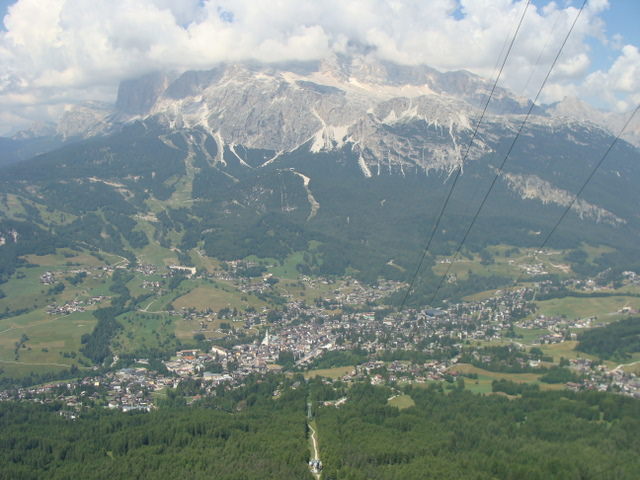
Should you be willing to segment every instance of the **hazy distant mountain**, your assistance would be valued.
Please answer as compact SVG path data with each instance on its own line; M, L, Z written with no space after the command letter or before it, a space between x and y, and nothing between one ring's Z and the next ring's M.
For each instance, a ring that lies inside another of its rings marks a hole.
M595 108L575 97L568 97L561 101L550 106L545 110L549 113L557 117L570 119L574 121L591 122L604 128L614 135L619 133L628 119L629 113L622 114L602 111ZM635 146L640 147L640 117L636 116L629 124L621 137Z

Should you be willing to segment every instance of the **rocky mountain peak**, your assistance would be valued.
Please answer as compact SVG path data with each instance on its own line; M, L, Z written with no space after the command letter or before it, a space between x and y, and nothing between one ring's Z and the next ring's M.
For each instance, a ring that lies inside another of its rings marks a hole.
M131 115L144 115L149 113L161 94L165 91L175 77L175 75L163 72L157 72L148 74L138 78L125 80L120 83L115 108L120 112Z
M578 97L569 96L560 101L548 107L546 111L555 116L568 119L572 121L585 122L589 122L599 126L614 134L618 134L627 120L630 112L623 113L607 112L600 110L577 98ZM636 116L628 126L622 136L622 138L637 147L640 147L640 117Z

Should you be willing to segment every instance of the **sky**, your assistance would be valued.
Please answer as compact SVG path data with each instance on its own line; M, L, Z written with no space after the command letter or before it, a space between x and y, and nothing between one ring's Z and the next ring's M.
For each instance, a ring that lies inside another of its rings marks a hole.
M53 121L73 105L90 99L114 103L119 81L154 71L209 69L220 63L249 60L268 62L321 59L337 53L367 52L370 56L403 64L427 64L442 71L465 69L488 78L495 78L496 66L524 8L527 0L19 0L0 0L0 135L7 135L38 122ZM540 99L547 104L571 96L578 97L601 109L620 112L631 111L640 100L640 0L589 0ZM532 0L513 50L506 65L500 84L517 94L533 98L583 0Z

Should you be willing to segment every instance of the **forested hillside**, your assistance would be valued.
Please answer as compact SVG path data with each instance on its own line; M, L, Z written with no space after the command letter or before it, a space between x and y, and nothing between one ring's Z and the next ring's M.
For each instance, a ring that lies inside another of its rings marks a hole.
M529 393L521 398L509 399L502 396L478 396L462 391L455 391L448 395L429 389L411 389L409 393L416 406L402 410L387 405L388 390L369 386L353 388L347 403L342 408L319 408L317 418L321 448L326 467L324 474L325 479L540 479L635 479L640 466L638 430L640 426L640 403L631 399L595 393L577 395L566 392Z
M194 249L220 260L242 259L252 255L281 261L298 252L307 253L295 267L303 274L342 275L348 272L369 283L381 277L405 281L412 275L418 255L433 226L439 208L453 181L448 170L425 170L417 165L384 165L372 176L363 175L357 154L348 146L330 151L315 152L308 143L284 153L235 146L219 146L211 135L199 129L171 130L151 119L127 125L113 135L89 139L4 168L0 185L0 236L6 239L0 246L0 281L7 279L14 271L21 255L49 253L53 246L100 250L121 255L133 262L147 246L174 250L182 263L191 264ZM465 245L464 254L479 254L489 262L488 246L503 244L519 247L536 247L562 211L561 204L580 184L574 172L591 168L598 157L585 146L594 142L593 132L575 126L570 138L537 126L531 133L534 139L515 146L507 173L501 177ZM603 172L584 195L591 204L581 204L578 215L570 214L552 238L549 246L576 249L573 263L582 274L592 274L611 266L621 271L635 266L633 239L638 227L633 208L637 150L622 144L609 161L616 170ZM431 270L436 255L451 255L463 234L482 192L488 187L509 137L502 131L491 152L466 165L433 242L411 302L417 304L426 302L439 279ZM447 284L444 296L460 298L479 289L491 289L510 284L509 276L496 275ZM429 136L445 141L442 131L412 122L393 126L396 135L416 136L416 129L426 127ZM593 263L585 263L586 253L580 250L582 242L612 248ZM597 140L606 144L611 138L601 134ZM551 162L552 156L562 156L563 162ZM557 188L544 185L553 180Z
M30 404L0 403L0 480L85 478L90 479L167 479L171 478L218 479L261 479L308 478L304 391L291 390L278 401L271 401L271 392L255 384L253 389L243 390L242 402L228 398L236 413L220 410L226 400L219 401L215 408L186 408L178 403L148 414L125 414L99 409L83 413L77 420L71 420L59 415L58 407L49 408ZM267 382L263 387L272 388Z
M415 405L401 410L387 401L392 390L360 383L347 390L347 402L338 407L322 405L321 400L343 395L319 381L279 383L274 376L229 393L221 390L219 398L210 398L191 408L179 408L180 396L167 400L166 407L148 414L123 414L100 409L82 412L75 421L58 414L60 407L9 403L0 403L0 463L0 478L9 480L46 478L127 479L203 478L230 479L311 479L306 463L310 456L306 423L306 399L312 402L326 480L389 479L594 479L635 479L640 465L639 452L640 402L613 394L524 391L521 397L479 396L458 389L445 394L437 388L406 388L405 393Z

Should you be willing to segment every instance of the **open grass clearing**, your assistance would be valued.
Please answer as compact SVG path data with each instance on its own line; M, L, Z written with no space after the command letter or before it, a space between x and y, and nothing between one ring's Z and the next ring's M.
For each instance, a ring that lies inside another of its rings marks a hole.
M45 285L40 282L40 276L46 271L46 267L35 267L33 268L21 268L15 276L8 282L3 284L0 288L6 296L0 300L0 311L41 308L48 303L47 297L47 293L51 286Z
M101 295L108 296L113 294L107 290L111 283L108 277L100 277L104 273L91 273L81 282L75 286L65 279L74 275L69 271L78 267L67 270L56 270L45 267L34 267L30 268L21 268L11 280L0 287L6 296L0 300L0 311L12 311L40 309L52 303L62 304L75 299L83 300L89 297ZM55 294L49 293L53 285L42 284L39 277L47 271L54 271L56 276L55 284L62 283L66 287L61 293Z
M220 261L212 257L210 257L204 254L201 248L196 248L191 251L191 257L194 262L194 265L198 268L200 268L210 273L212 273L221 269L221 265Z
M221 330L221 324L225 322L237 330L244 329L244 322L240 321L234 321L227 319L221 319L214 317L211 321L200 319L191 319L180 317L175 318L175 335L182 341L187 342L192 341L195 334L202 334L208 339L217 339L224 338L228 334L223 330ZM244 332L249 335L257 332L245 329Z
M449 369L450 372L457 372L463 374L477 374L478 379L464 378L465 384L465 388L477 393L491 393L491 381L496 380L504 379L518 383L537 383L541 390L561 390L565 386L561 384L548 384L538 381L542 374L530 373L511 373L493 372L479 368L469 364L456 364Z
M123 327L111 343L115 352L119 354L126 353L130 354L152 350L168 351L172 353L177 347L177 342L175 336L175 331L174 318L167 314L150 314L138 312L131 312L119 316L118 321Z
M312 305L315 299L331 297L336 289L340 288L343 283L322 283L322 281L316 281L312 286L300 280L283 280L276 285L276 286L284 295L290 295L294 298L304 301L307 305Z
M323 369L309 370L303 373L305 378L315 378L316 376L325 377L332 379L337 379L349 374L354 370L355 366L344 366L342 367L336 367L328 369Z
M632 361L632 362L623 366L621 369L627 373L633 373L636 375L640 375L640 360L635 360L637 361Z
M102 266L105 264L97 258L87 253L77 251L68 249L59 249L56 254L40 255L26 255L23 257L28 263L41 266L42 267L64 267L72 269L79 266L88 267L93 267Z
M559 362L560 358L563 357L570 360L573 360L581 358L596 361L599 357L582 352L575 350L575 349L579 342L575 341L567 341L555 344L541 345L539 347L545 355L553 356L555 362ZM615 366L614 362L608 361L604 361L605 365L609 368L613 368Z
M530 345L539 343L539 339L542 335L549 334L549 330L545 329L528 329L516 327L514 329L517 335L521 335L521 338L512 339L516 342Z
M0 197L2 208L2 213L10 218L17 218L18 215L24 215L27 213L21 201L22 197L10 193L6 193Z
M48 370L57 370L76 364L80 356L81 336L92 331L96 323L95 317L89 312L77 312L69 315L51 316L40 310L23 315L0 321L0 362L5 376L16 377L31 372L25 365L33 364L35 371L40 373ZM15 358L15 344L20 341L22 335L26 335L29 339L24 343L25 347L19 349L18 359ZM75 353L75 358L66 358L62 355Z
M630 307L634 309L640 309L640 298L627 296L612 296L610 297L568 297L539 301L535 301L538 308L536 315L555 316L564 316L570 319L578 319L596 316L600 322L608 322L621 318L620 310L624 307Z
M582 243L580 248L586 252L588 256L587 259L588 262L592 263L598 258L605 254L614 252L615 250L610 247L601 245L597 246L590 245Z
M499 290L487 290L463 297L462 300L470 302L479 301L481 301L494 297Z
M159 266L166 266L179 263L176 252L164 247L160 246L158 242L150 241L144 248L135 250L139 263L148 264ZM142 221L138 220L138 227L147 234L148 238L153 239L153 236L155 229L151 223L147 221Z
M175 299L173 302L174 307L178 309L183 308L193 308L199 311L205 311L209 309L216 312L224 308L244 310L248 307L252 307L258 309L267 306L267 303L261 300L254 295L247 293L245 294L226 282L219 281L217 282L200 282L192 289L187 293Z
M468 278L468 272L483 276L495 275L514 278L526 277L524 273L524 266L541 265L547 273L566 274L570 272L570 267L564 260L562 251L549 250L541 253L533 249L515 249L508 245L495 245L486 248L493 256L493 262L483 264L480 255L460 256L452 263L436 263L432 269L435 274L442 275L449 269L449 273L453 274L463 280ZM439 262L453 261L453 257L438 257Z
M68 369L72 365L66 366L59 366L55 364L48 363L44 364L37 364L25 362L16 363L16 362L0 360L0 368L2 371L0 378L11 378L20 379L28 376L32 373L37 374L42 374L52 372L61 372Z
M514 278L518 276L519 270L518 268L505 262L497 262L487 265L483 265L478 256L471 260L465 257L460 257L452 263L437 263L432 267L432 271L437 275L442 276L448 270L450 275L454 275L460 280L466 280L469 276L469 271L476 275L485 276L496 275Z
M397 395L390 398L387 402L389 406L395 407L401 410L415 406L415 401L408 395Z
M567 341L562 343L547 345L541 345L540 348L546 355L550 355L554 357L554 361L558 362L561 356L567 359L577 359L581 358L596 361L600 359L597 356L582 352L575 349L579 342L577 341ZM610 360L605 360L604 363L610 370L622 364L626 372L626 366L635 363L640 362L640 351L632 354L628 360L622 363Z
M299 264L304 263L304 252L295 252L285 258L281 265L278 261L272 262L276 265L268 269L270 273L279 278L296 279L300 274L296 267Z
M174 324L175 325L174 332L177 338L181 341L187 343L193 341L193 338L196 333L202 333L207 337L207 333L201 331L200 326L200 322L196 320L191 320L180 317L177 317ZM209 332L211 334L207 338L213 338L213 335Z

